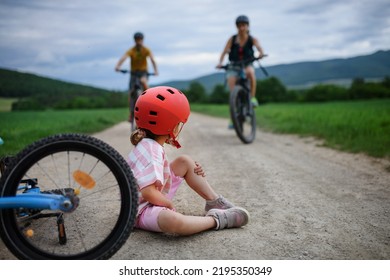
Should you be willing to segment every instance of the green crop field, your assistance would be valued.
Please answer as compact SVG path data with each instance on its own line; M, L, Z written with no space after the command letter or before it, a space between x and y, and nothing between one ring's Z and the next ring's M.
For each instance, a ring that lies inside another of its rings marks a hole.
M390 157L390 99L348 102L335 102L303 104L299 103L273 104L262 105L256 109L258 126L264 130L279 133L297 134L304 136L313 136L324 140L324 145L334 148L356 153L361 152L376 157ZM33 141L51 134L68 132L93 133L111 126L127 119L127 108L121 109L77 110L24 112L0 112L0 136L5 142L0 148L0 156L14 154ZM229 119L229 109L227 105L190 104L192 111ZM256 136L261 138L261 132Z
M379 100L317 103L299 103L269 104L260 106L256 110L257 122L260 128L270 132L297 134L304 136L313 136L324 140L324 144L327 146L355 153L362 152L375 157L390 157L390 99ZM191 106L193 111L220 117L229 118L229 109L227 105L210 105L196 104ZM261 137L260 133L257 137Z
M0 112L0 136L3 140L4 144L0 146L0 156L15 154L27 145L34 141L46 136L58 133L84 133L88 134L100 131L122 121L126 120L128 116L127 108L121 109L102 109L80 110L48 111L33 111L11 112Z

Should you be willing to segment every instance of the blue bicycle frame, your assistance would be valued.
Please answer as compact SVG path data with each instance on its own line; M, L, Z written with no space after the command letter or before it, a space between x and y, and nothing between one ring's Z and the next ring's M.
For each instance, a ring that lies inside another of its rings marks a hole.
M73 204L69 198L62 195L40 193L40 189L37 187L30 189L26 190L26 192L15 196L5 197L0 197L0 209L16 209L21 208L38 209L42 209L59 210L67 212L73 209ZM22 186L18 189L23 189L27 187Z
M11 197L0 197L0 209L28 208L31 209L46 209L55 210L68 211L73 208L72 204L69 198L67 198L61 195L51 194L23 193L25 194L19 194L15 196Z

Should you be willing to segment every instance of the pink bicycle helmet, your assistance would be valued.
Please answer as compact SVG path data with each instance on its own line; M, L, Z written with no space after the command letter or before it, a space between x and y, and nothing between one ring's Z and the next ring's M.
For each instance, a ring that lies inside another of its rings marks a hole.
M189 103L185 95L181 91L171 87L163 86L150 88L143 92L136 102L134 114L137 127L149 130L156 135L170 135L169 143L179 148L181 147L176 138L180 132L181 126L175 135L174 130L178 125L186 123L190 114L190 108Z

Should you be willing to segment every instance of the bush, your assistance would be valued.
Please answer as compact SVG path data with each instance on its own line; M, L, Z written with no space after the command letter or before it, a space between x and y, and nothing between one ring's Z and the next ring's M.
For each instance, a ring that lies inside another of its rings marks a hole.
M339 86L333 85L318 85L304 92L303 97L303 101L312 102L320 102L336 100L347 100L348 98L348 93L347 89L344 88Z
M224 85L216 85L214 88L214 89L208 99L209 103L218 104L228 104L229 102L229 92L225 87Z
M382 83L365 83L363 79L355 79L352 84L349 90L349 95L350 99L363 99L386 98L390 98L390 89L389 85L390 83L388 79L386 77Z
M189 89L184 92L186 92L186 96L189 102L197 102L201 103L207 101L207 97L205 87L204 89L203 85L198 82L192 82L189 87Z
M40 110L44 110L45 108L43 104L42 104L37 100L29 98L25 98L17 101L13 103L12 104L11 110L14 111L27 111Z
M24 98L17 101L12 104L12 111L29 110L34 110L57 109L88 109L111 108L122 108L127 106L127 97L123 94L103 95L98 97L78 96L72 96L65 98L53 98L42 96L37 96L28 98Z
M256 94L256 96L260 103L273 102L283 102L290 101L291 95L289 95L286 88L280 81L280 80L275 77L272 77L261 81L257 81Z

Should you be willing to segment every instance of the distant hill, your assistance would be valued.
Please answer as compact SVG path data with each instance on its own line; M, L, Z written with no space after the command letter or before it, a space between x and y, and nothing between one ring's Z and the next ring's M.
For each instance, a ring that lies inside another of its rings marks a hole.
M356 78L373 79L382 79L387 76L390 76L390 50L386 51L378 51L372 54L343 59L334 59L321 61L303 62L287 64L283 64L265 67L270 76L277 77L287 88L302 88L314 85L320 83L328 83L349 85L350 81ZM163 83L168 85L182 89L188 88L191 82L198 82L204 86L208 92L212 91L215 85L224 83L225 76L222 71L190 80L174 81ZM265 77L260 68L256 68L256 75L258 79L264 79Z
M68 96L77 95L98 96L102 94L107 94L111 93L110 91L90 86L81 85L79 84L66 82L50 78L43 77L38 75L0 68L0 97L27 97L37 95L48 95L46 96L63 94Z
M54 109L100 108L110 108L125 107L127 103L127 95L120 92L110 91L104 89L67 82L39 76L34 74L25 73L4 69L0 69L0 97L11 98L18 99L12 105L12 110L41 110L49 108Z
M354 78L375 79L382 79L387 76L390 76L390 50L386 51L379 51L372 54L343 59L335 59L313 62L303 62L270 66L266 67L270 76L276 77L288 88L299 88L308 87L320 83L327 83L348 85ZM109 94L118 93L111 91L102 89L43 77L33 74L26 73L0 68L0 97L24 97L36 95L62 95L67 98L70 96L87 96L91 98ZM191 82L198 82L204 86L209 93L218 84L224 84L225 80L225 75L223 71L216 71L214 73L189 80L179 80L163 82L163 83L180 89L187 89ZM256 75L258 79L264 79L265 77L260 68L256 68Z

